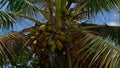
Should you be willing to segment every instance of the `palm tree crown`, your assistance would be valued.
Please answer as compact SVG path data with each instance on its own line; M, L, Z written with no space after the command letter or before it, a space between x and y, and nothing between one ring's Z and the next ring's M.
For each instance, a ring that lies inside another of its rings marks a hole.
M81 67L88 68L98 68L96 67L103 68L109 68L107 67L114 68L119 68L120 60L120 51L119 47L120 43L120 27L116 26L100 25L95 24L91 24L86 22L79 23L78 21L86 20L90 18L95 16L98 12L101 12L115 10L119 9L120 5L120 0L1 0L0 3L0 8L5 8L5 10L0 10L0 25L2 29L9 29L13 27L14 23L19 22L19 24L22 20L27 19L32 22L36 24L35 25L28 28L24 28L23 30L19 31L14 31L7 34L0 35L0 63L1 67L10 66L16 67L31 68L35 67L48 68L83 68ZM114 41L115 45L112 45Z

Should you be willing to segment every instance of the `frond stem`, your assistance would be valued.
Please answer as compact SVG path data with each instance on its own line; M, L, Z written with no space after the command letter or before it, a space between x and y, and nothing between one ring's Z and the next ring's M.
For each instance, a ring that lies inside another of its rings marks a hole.
M72 68L72 62L71 58L72 60L71 55L68 49L66 50L68 62L69 64L69 68Z
M35 23L39 25L43 24L39 21L30 17L24 15L18 14L16 14L17 16L22 17L34 22Z

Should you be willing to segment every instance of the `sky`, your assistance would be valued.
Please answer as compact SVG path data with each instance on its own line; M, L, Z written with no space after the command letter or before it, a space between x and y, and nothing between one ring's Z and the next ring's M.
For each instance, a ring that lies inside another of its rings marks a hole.
M106 24L110 26L120 26L120 16L118 12L114 10L115 11L108 12L104 12L104 14L101 13L101 12L96 15L95 18L91 19L92 22L98 24Z
M101 24L106 24L110 26L120 26L120 16L117 11L112 11L110 12L104 12L104 14L100 13L98 13L95 17L95 18L90 19L90 22L97 24L103 25ZM34 25L31 21L27 20L23 20L23 21L15 23L13 28L9 29L11 30L3 29L5 30L0 30L0 34L4 34L10 32L10 30L19 31L25 29L23 28L27 28L30 27ZM27 25L26 26L26 24L27 24Z
M116 10L114 10L110 12L103 12L104 14L101 13L101 12L96 15L95 18L90 19L90 24L92 22L93 23L103 25L101 24L106 24L110 26L120 26L120 16ZM13 28L9 29L11 30L3 29L5 30L0 30L0 34L8 33L10 30L19 31L25 28L26 28L30 27L34 25L31 21L27 20L23 20L25 21L15 23ZM6 5L3 9L2 7L2 10L5 10ZM27 25L26 26L26 24L27 24Z

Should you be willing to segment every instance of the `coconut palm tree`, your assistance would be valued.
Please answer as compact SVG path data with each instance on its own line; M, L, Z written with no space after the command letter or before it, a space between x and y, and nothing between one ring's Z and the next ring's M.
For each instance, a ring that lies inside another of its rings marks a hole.
M98 68L96 67L103 68L119 68L120 66L120 51L119 47L120 43L120 27L116 26L100 25L88 23L87 24L86 20L95 16L98 12L102 12L106 11L115 10L119 9L120 5L119 7L120 0L1 0L0 5L0 9L5 8L5 10L0 10L0 25L2 29L9 29L13 27L14 23L18 22L21 23L21 21L26 19L35 23L35 25L28 28L24 28L23 30L19 31L13 31L7 34L4 34L0 35L0 63L1 67L8 67L8 66L12 67L33 68L64 68ZM77 22L82 21L85 20L85 22L81 23Z

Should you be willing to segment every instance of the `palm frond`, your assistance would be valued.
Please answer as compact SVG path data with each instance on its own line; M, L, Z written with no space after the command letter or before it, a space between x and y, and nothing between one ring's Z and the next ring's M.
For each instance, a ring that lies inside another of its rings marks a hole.
M115 43L116 46L119 46L120 42L120 35L119 37L120 31L120 27L118 26L113 26L103 25L89 24L85 24L85 22L83 26L81 23L82 28L88 30L92 31L90 32L95 34L98 35L104 39L108 40L110 42L109 40L113 41L110 43Z
M8 0L1 0L0 3L0 9L1 9L7 4Z
M16 15L6 11L2 11L1 9L0 14L0 26L1 28L6 27L7 28L12 27L14 22L16 22L17 18L18 20L18 16L16 16Z
M29 0L21 0L17 1L9 0L2 0L1 3L2 4L6 3L4 4L8 6L3 8L6 8L6 11L10 11L18 13L24 15L34 18L38 19L39 20L40 19L42 15L40 15L41 11L40 9L42 8L43 10L43 6L44 4L42 0L36 1L38 0L33 1ZM42 5L41 3L42 1ZM3 7L2 5L1 7Z
M29 51L27 47L26 47L24 43L26 42L24 35L18 32L12 32L12 33L4 35L3 34L1 38L0 36L0 58L1 58L3 59L0 59L0 63L1 61L2 63L1 62L0 65L8 65L6 64L10 65L9 64L15 65L24 63L28 63L27 62L29 58L28 59L29 55L28 57L29 53L27 52ZM24 59L24 61L19 60L21 59Z
M118 26L104 26L100 28L101 32L100 31L100 36L104 37L102 38L107 38L113 40L111 41L115 42L115 45L118 46L120 45L120 35L119 37L120 33L120 27Z
M20 14L12 12L6 11L4 11L0 10L0 28L9 28L14 26L12 25L16 22L20 22L22 19L23 18L27 19L39 25L43 24L39 21L35 19L28 16L27 16Z
M119 4L120 2L119 0L104 0L106 1L101 0L97 1L99 0L79 0L73 1L75 0L69 0L75 5L73 8L69 8L69 9L73 9L74 8L74 12L77 12L74 14L77 14L73 17L76 18L78 18L82 16L83 17L88 18L86 17L91 18L89 17L93 16L99 12L103 12L107 11L108 12L115 9L115 10L119 8L120 6Z
M67 41L69 42L71 46L69 47L71 47L70 51L72 52L73 58L74 60L75 58L74 63L75 63L74 66L78 68L81 67L88 67L92 68L92 67L96 68L97 67L104 68L109 67L118 68L120 63L119 56L120 58L120 49L114 46L103 39L93 34L88 32L85 30L80 30L76 31L75 32L73 31L71 35L70 34L68 39L72 41ZM77 38L78 39L73 39L73 38Z
M90 1L87 7L89 6L89 8L92 8L90 9L97 12L101 10L105 11L109 11L114 8L118 8L119 7L119 3L120 1L118 0L104 0L106 1L100 0L101 1L90 0Z

